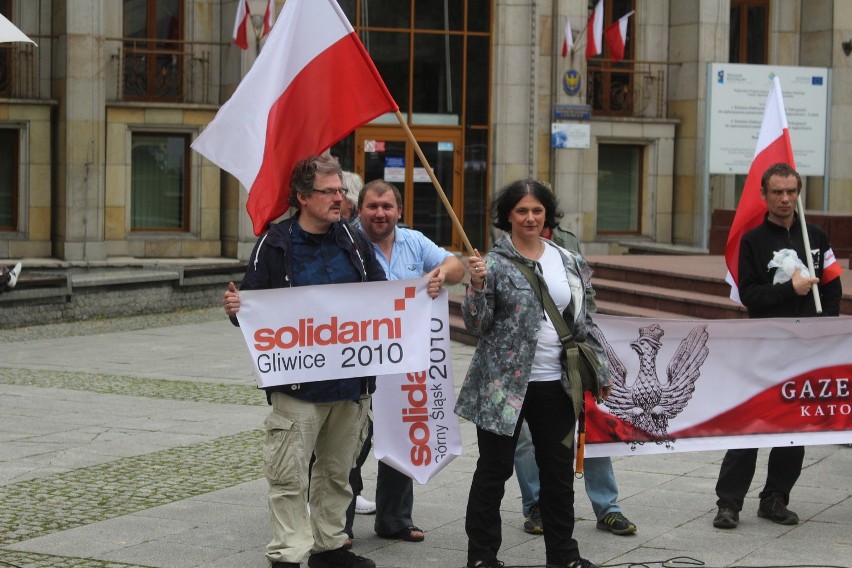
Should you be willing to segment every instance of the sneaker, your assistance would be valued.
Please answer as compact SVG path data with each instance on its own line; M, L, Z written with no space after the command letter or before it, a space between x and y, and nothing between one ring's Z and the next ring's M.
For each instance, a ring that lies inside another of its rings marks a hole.
M308 559L308 564L309 568L376 568L375 562L371 560L357 555L343 548L311 554Z
M570 561L566 564L552 564L550 563L546 564L546 568L600 568L596 564L586 559L581 558L574 560Z
M724 507L719 507L717 514L713 520L713 526L717 528L726 529L733 529L738 526L739 518L738 512L732 509Z
M602 519L596 522L596 528L599 529L608 531L616 535L626 535L635 533L637 529L636 525L628 519L620 512L613 512L608 514Z
M494 560L484 561L480 560L473 563L468 563L466 568L502 568L505 566L503 562L496 559L492 559Z
M10 289L14 288L16 284L19 275L21 271L22 266L19 261L9 272L9 280L6 286Z
M757 512L759 517L766 518L776 523L783 525L794 525L799 523L799 518L797 514L789 510L784 503L782 497L776 493L760 500L760 504Z
M531 507L528 514L525 516L524 531L530 534L541 535L544 531L539 505L537 504Z
M355 513L364 515L375 514L376 512L376 503L365 498L360 495L356 496Z

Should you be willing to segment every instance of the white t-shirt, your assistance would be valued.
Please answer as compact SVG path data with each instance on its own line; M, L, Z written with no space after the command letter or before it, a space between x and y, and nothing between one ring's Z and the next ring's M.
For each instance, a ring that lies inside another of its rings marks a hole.
M529 382L560 380L562 371L560 362L562 349L557 333L550 319L545 312L542 303L543 320L538 335L536 350L530 374ZM561 314L567 307L571 300L571 291L565 268L560 254L555 247L545 244L545 250L539 262L551 296Z

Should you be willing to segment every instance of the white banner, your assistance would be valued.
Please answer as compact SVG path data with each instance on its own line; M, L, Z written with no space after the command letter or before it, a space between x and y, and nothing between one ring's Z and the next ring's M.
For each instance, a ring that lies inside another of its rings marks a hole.
M429 333L425 323L431 318L432 302L426 291L428 278L412 280L309 286L263 290L241 291L238 317L241 330L249 350L259 387L415 371L428 367Z
M606 338L613 393L605 403L597 406L590 397L586 398L586 453L588 457L789 445L808 445L852 442L852 320L848 316L804 319L680 320L659 320L598 315L594 318Z
M462 452L462 446L458 420L454 412L455 396L448 316L448 293L445 289L433 302L430 330L429 362L417 371L378 377L376 391L373 397L374 431L374 445L376 458L423 484Z

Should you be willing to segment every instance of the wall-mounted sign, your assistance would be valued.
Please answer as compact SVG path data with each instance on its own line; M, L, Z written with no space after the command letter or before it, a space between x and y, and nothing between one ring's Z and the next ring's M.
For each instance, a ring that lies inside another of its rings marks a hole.
M589 120L591 116L591 106L586 104L557 104L553 106L553 120Z
M564 73L562 83L564 92L569 96L576 96L580 92L582 85L582 78L578 71L574 69L569 69Z
M591 125L587 123L580 123L565 122L561 123L552 123L551 128L551 144L552 148L581 148L586 149L590 148L590 133Z

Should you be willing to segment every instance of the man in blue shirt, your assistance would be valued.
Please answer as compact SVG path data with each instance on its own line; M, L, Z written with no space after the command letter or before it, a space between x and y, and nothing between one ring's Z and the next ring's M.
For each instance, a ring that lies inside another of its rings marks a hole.
M461 281L465 273L464 267L456 256L435 244L419 231L397 226L402 214L402 196L394 185L383 180L375 180L366 184L359 193L358 208L361 228L371 242L377 258L389 280L398 280L429 277L428 292L432 298L437 297L443 284L455 284ZM376 493L376 517L374 530L381 537L416 542L424 541L424 533L412 522L413 496L413 484L412 479L383 462L379 462ZM347 516L346 532L351 538L351 531L354 506L350 506L350 512ZM359 466L365 460L370 448L368 439L359 459Z
M370 396L375 387L375 377L356 377L268 387L265 392L272 411L265 420L264 472L269 484L268 497L274 539L266 547L266 556L272 568L299 568L302 558L312 551L308 559L308 568L375 568L375 563L345 549L344 516L353 494L348 482L349 472L367 434ZM340 219L341 204L346 193L337 159L330 156L312 156L298 163L292 172L290 203L297 211L294 216L272 225L254 246L240 290L254 290L325 284L382 281L387 279L364 235ZM224 296L224 310L236 326L240 304L239 293L231 282ZM306 512L310 476L311 518ZM313 453L317 460L309 477L309 463Z

